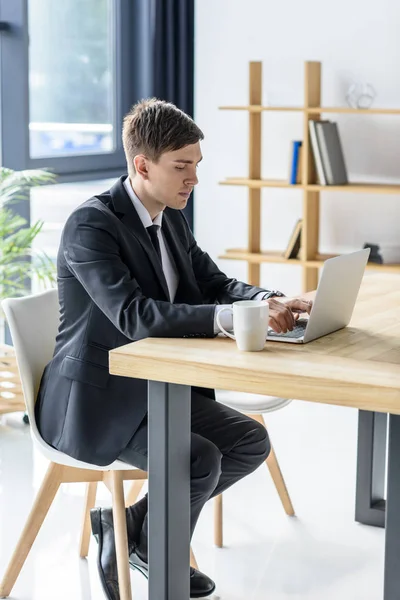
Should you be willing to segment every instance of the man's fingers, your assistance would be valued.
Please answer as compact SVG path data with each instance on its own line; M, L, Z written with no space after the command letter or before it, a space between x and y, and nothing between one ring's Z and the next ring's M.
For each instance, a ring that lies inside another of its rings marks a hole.
M285 302L272 299L268 302L270 307L270 326L278 333L285 333L294 329L297 320L302 313L310 313L312 308L312 301L304 300L305 299L296 298Z
M295 323L293 314L289 307L284 306L283 317L285 321L287 328L287 330L292 330L294 327Z
M289 309L285 309L284 311L280 310L279 312L274 310L270 317L273 321L270 325L276 332L281 333L281 332L285 333L289 330L293 329L295 324L294 317ZM279 326L279 329L275 328Z
M302 300L301 302L305 309L307 313L310 313L313 305L312 301L308 301Z
M293 302L293 306L291 308L293 312L300 312L298 313L305 312L310 313L313 305L312 301L308 301L299 299L297 299Z
M270 315L269 320L269 326L277 333L281 333L282 331L282 329L278 321L274 316Z
M271 326L276 332L281 333L281 332L285 333L289 330L293 330L295 323L294 314L293 316L291 305L286 305L273 299L269 302L270 308L270 316L273 321L271 324ZM279 325L279 330L275 327Z

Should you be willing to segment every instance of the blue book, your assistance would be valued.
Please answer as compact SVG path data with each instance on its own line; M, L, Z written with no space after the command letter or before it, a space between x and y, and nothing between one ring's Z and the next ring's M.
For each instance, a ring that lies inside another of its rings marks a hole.
M301 145L302 147L302 142L300 141L293 141L292 144L292 163L290 176L289 183L292 184L296 184L297 180L298 165L299 159L299 152Z

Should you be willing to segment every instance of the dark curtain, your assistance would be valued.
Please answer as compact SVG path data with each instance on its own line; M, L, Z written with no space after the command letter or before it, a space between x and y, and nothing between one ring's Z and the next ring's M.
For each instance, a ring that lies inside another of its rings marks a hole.
M194 0L153 0L152 9L153 33L153 93L157 98L172 102L182 110L193 117L194 75ZM184 212L192 229L193 227L193 194Z

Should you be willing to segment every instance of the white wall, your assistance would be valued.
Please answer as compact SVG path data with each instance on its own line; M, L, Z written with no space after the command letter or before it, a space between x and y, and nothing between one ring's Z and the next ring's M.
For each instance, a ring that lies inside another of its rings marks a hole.
M303 105L303 60L318 60L322 62L322 105L345 105L345 92L354 80L372 83L378 93L374 105L378 107L400 107L400 3L395 0L324 0L287 0L283 2L266 0L196 0L196 32L195 119L206 135L203 145L204 162L199 167L200 183L196 191L195 232L198 241L214 259L227 248L246 247L247 225L247 189L219 186L218 181L230 176L247 176L248 152L248 113L218 111L218 105L248 104L248 62L255 59L263 61L263 104ZM400 196L366 195L325 192L321 195L321 225L320 248L322 252L341 252L362 247L364 242L399 243ZM400 181L400 116L350 116L331 115L339 124L349 175L352 180ZM290 140L302 138L302 114L269 113L263 115L263 177L286 178L288 170ZM262 243L264 249L280 249L285 247L295 221L301 214L301 191L263 189ZM300 269L290 266L262 265L262 286L279 288L290 294L298 292L301 286ZM219 265L228 275L246 279L246 263L217 260Z

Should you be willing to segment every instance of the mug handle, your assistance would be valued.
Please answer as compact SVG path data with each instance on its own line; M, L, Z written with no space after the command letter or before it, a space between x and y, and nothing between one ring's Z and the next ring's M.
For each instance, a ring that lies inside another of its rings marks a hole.
M233 309L230 307L225 307L218 311L218 312L216 316L216 321L219 328L226 336L234 340L236 340L235 336L224 329L220 322L220 315L225 311L230 311L233 315Z

